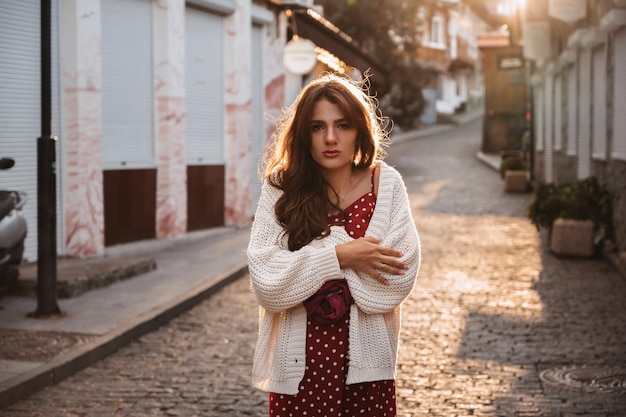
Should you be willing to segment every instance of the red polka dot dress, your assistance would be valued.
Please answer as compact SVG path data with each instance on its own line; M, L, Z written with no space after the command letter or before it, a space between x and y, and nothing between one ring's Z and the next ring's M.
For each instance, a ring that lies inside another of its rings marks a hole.
M306 362L305 374L297 395L287 395L270 393L270 417L391 417L396 417L395 380L387 380L347 385L349 320L349 314L346 319L337 323L319 324L309 321L307 325ZM347 217L346 223L343 213L329 215L329 225L343 225L352 238L364 237L376 203L376 196L374 192L374 171L372 175L372 190L358 199L345 210Z

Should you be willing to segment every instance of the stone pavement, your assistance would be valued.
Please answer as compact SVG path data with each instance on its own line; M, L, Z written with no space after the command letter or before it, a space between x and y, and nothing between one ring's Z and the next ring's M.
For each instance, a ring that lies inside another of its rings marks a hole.
M35 298L11 295L6 295L0 299L0 408L21 399L46 386L52 384L106 356L143 334L153 330L247 271L247 262L244 251L247 244L249 229L217 228L208 231L191 233L180 239L137 242L108 248L105 258L77 260L59 259L59 282L74 281L62 275L74 276L85 285L90 281L106 281L110 277L134 267L146 272L138 276L111 284L115 277L109 279L109 286L87 292L72 298L57 300L63 315L44 319L36 319L27 317L37 306Z
M531 194L504 194L498 173L475 157L481 140L478 122L447 130L433 136L406 137L390 148L388 162L398 168L405 179L422 245L422 266L416 288L405 303L397 386L399 416L613 417L626 416L626 281L600 259L560 259L545 250L545 236L537 231L524 215ZM0 410L3 417L56 416L267 416L267 395L249 387L250 369L257 327L257 310L246 275L241 276L190 309L110 355L62 381ZM191 264L205 274L212 269L201 261L212 248L199 238L179 250L164 250L155 258L160 271L169 251L178 275L170 271L169 281L186 280ZM222 246L212 258L220 259L239 250L234 242L244 243L246 231L231 231L211 239ZM113 285L110 289L145 277L141 276ZM81 295L78 299L109 289L104 289ZM187 262L187 254L196 254Z

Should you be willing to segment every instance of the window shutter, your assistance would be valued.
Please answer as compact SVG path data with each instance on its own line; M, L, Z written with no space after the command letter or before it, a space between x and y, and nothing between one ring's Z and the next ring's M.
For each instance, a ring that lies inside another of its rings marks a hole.
M186 160L188 165L223 165L225 161L224 132L224 88L223 84L224 76L223 66L224 60L224 28L223 17L207 12L192 8L186 8L186 51L185 79L186 89Z
M536 118L535 122L536 142L535 146L538 151L542 151L544 146L544 107L543 86L537 85L535 88L534 100L535 104L535 112Z
M554 150L558 151L562 150L563 134L563 90L562 75L555 76L554 85Z
M579 89L578 110L579 130L578 128L577 169L577 176L580 180L590 176L590 149L591 127L591 49L583 49L580 54L579 67Z
M626 65L626 28L622 28L615 34L614 45L614 87L613 85L614 98L612 148L612 157L616 159L626 160Z
M576 64L570 66L568 70L568 78L567 82L568 86L568 94L567 98L568 102L568 117L567 140L567 155L576 155L577 131L577 99L578 101L577 92L577 77Z
M544 152L545 182L553 182L553 165L552 161L553 153L553 91L553 74L547 74L545 78L544 93L544 110L545 118L544 122L545 126L544 145Z
M155 167L154 122L154 94L152 36L152 17L151 0L107 0L101 2L102 22L102 100L103 160L105 168L111 169L118 168Z
M252 134L251 153L252 173L251 178L252 206L256 207L261 191L261 182L259 178L259 163L261 162L266 143L266 135L265 131L264 104L265 98L263 76L263 50L262 27L257 25L253 25L252 30L252 62L251 66L252 74L252 87L251 120Z
M0 182L3 188L27 192L29 200L22 210L28 225L28 234L26 239L24 256L30 260L37 258L37 138L41 136L41 110L40 5L36 0L0 1L0 157L12 157L16 163L12 169L0 172Z
M592 143L592 154L593 158L604 160L606 159L607 146L606 139L606 131L607 127L606 120L606 110L607 106L606 95L606 63L604 46L593 50L593 58L592 92L593 96L592 115L593 136Z

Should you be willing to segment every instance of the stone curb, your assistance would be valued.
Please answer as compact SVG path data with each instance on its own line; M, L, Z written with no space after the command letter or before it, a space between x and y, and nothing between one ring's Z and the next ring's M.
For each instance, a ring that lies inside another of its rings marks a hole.
M247 271L247 263L243 263L222 274L217 276L205 284L192 289L183 295L176 298L143 316L130 319L127 323L108 333L84 344L64 354L59 355L49 362L0 383L0 408L4 408L31 395L47 386L53 385L113 353L133 340L147 333L155 330L162 325L200 302L230 283L243 276Z

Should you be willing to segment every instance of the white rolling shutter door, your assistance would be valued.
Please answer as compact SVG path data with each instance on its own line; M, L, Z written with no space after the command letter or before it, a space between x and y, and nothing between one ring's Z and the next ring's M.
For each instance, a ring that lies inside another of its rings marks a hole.
M11 157L17 162L12 169L0 172L0 180L1 188L23 191L28 194L28 201L23 210L28 226L28 231L24 256L30 260L35 260L37 255L37 139L41 134L41 114L40 15L40 2L36 0L1 0L0 5L0 157Z
M567 80L568 94L567 100L568 106L568 117L567 140L567 155L571 156L576 154L577 132L577 99L578 101L577 92L577 75L576 66L575 64L569 67Z
M252 28L252 46L251 50L252 54L252 90L251 113L252 140L251 147L251 153L252 173L251 178L252 206L256 207L261 191L261 181L259 177L259 165L265 148L264 103L263 63L263 59L262 27L255 24Z
M554 84L554 150L559 152L562 148L563 134L562 136L563 122L563 103L562 96L563 98L562 90L563 88L562 77L563 76L559 75L555 77Z
M606 138L606 110L607 106L606 101L606 68L605 51L604 46L594 49L592 63L593 67L592 86L593 101L592 112L592 124L593 128L592 147L592 154L593 158L604 160L606 159L606 151L607 147Z
M580 180L590 176L590 148L591 126L591 49L583 49L580 54L579 67L579 90L578 109L579 127L578 131L577 168L577 176Z
M545 100L544 99L545 116L544 157L544 167L545 169L544 180L549 183L553 181L553 116L553 80L554 78L552 74L547 74L545 78L544 94Z
M64 227L65 229L65 221L62 188L64 169L64 134L62 130L61 115L61 106L60 55L60 0L51 0L51 114L52 117L51 124L52 135L58 136L56 159L56 176L57 184L56 191L57 213L57 254L65 254Z
M101 2L102 22L102 96L103 161L105 169L126 168L155 167L154 125L154 95L152 37L152 2L148 0L107 0Z
M613 56L614 54L614 99L613 124L612 157L616 159L626 160L626 28L621 28L615 35Z
M185 17L186 55L185 75L186 91L186 160L188 165L223 165L225 161L224 134L224 73L223 69L224 57L224 28L223 17L191 8L187 8Z
M536 116L535 121L535 148L539 151L543 150L544 136L544 112L543 87L540 85L535 86L534 97L535 107L534 111Z

